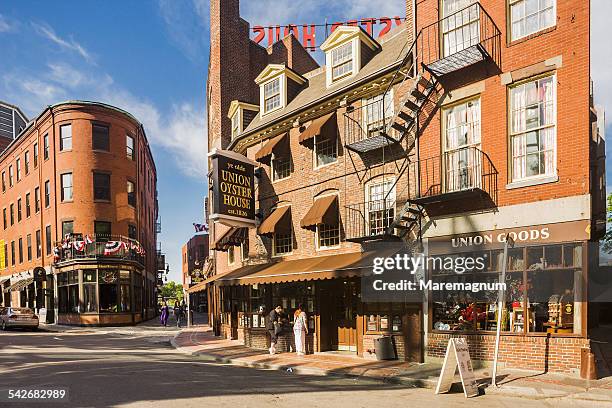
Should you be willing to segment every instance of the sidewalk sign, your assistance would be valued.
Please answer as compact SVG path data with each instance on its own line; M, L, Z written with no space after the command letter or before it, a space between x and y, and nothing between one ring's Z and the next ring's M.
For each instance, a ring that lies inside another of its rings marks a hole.
M468 347L465 338L451 338L448 343L446 354L438 382L436 387L435 394L445 393L449 391L452 385L457 367L459 368L459 373L466 398L471 397L478 396L479 392L477 383L474 375Z

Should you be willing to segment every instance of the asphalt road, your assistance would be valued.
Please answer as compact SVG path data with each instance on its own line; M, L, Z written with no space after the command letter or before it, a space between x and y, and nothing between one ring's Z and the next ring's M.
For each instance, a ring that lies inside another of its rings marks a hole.
M138 333L102 333L93 330L76 333L23 332L16 331L0 332L0 388L6 397L7 389L40 388L67 388L70 400L66 404L48 401L24 404L23 402L9 403L0 398L0 407L20 406L57 407L61 406L84 407L322 407L456 407L551 407L572 406L569 401L543 401L497 396L482 396L466 400L462 393L435 395L429 389L409 389L403 386L369 380L297 375L290 373L224 365L181 354L174 350L169 342L171 333L146 334ZM585 403L581 406L595 406Z

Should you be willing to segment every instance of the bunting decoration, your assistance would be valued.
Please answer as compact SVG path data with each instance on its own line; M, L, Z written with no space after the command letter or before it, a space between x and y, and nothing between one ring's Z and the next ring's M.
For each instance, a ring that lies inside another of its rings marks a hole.
M205 224L201 224L193 223L194 228L196 233L199 232L208 232L208 226Z
M110 255L115 254L121 250L126 248L126 244L124 242L120 241L108 241L105 246L104 255Z
M84 251L86 243L84 242L86 241L78 240L76 241L74 241L72 245L75 250L80 252Z
M94 242L88 234L87 236L86 234L85 239L86 244L92 244Z

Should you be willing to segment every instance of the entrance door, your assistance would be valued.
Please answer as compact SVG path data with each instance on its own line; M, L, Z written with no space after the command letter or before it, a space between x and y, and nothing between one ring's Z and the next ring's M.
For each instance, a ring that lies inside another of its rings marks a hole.
M334 314L335 325L337 329L337 343L332 345L334 349L342 351L348 351L357 352L357 327L356 323L357 317L357 291L358 282L346 280L339 280L336 286Z

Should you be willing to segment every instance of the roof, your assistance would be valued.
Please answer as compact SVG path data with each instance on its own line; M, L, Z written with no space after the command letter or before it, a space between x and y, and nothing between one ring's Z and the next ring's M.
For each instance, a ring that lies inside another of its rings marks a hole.
M312 76L310 73L303 75L308 79L308 83L299 92L283 109L262 116L260 111L243 132L232 141L233 145L250 134L255 133L284 118L295 114L313 104L320 104L324 100L354 87L394 68L400 63L410 48L410 43L406 38L409 29L405 23L398 31L387 34L385 41L381 41L381 50L373 56L371 60L350 80L340 82L327 88L326 83L326 73L324 68L318 68Z

